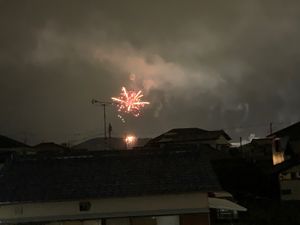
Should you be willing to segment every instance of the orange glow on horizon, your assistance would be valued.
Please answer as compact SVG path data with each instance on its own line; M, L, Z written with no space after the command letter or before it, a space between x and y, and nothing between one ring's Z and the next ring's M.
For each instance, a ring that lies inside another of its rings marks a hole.
M135 145L137 141L137 137L133 135L127 135L124 140L126 144L127 149L130 149L135 146Z

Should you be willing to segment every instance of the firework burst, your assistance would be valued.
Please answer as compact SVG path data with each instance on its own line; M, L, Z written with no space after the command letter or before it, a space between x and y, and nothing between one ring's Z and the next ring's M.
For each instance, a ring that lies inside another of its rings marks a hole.
M146 105L150 104L150 102L145 101L141 101L142 96L143 98L142 92L141 90L137 92L133 91L127 91L125 87L122 87L122 91L119 97L113 97L111 98L118 108L118 111L126 113L131 114L136 117L138 117L140 114L140 110Z

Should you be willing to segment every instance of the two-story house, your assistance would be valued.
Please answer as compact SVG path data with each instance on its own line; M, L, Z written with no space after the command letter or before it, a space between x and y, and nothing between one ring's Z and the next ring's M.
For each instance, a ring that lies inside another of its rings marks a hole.
M165 225L169 224L180 225L202 225L210 224L210 208L229 210L247 210L242 207L225 199L209 198L209 193L223 192L209 161L202 152L191 149L177 149L175 150L154 150L110 151L53 153L38 152L28 155L24 154L16 155L9 161L5 165L1 171L0 182L0 223L27 223L38 222L44 224L72 225L76 224L129 225ZM209 146L202 146L203 149Z

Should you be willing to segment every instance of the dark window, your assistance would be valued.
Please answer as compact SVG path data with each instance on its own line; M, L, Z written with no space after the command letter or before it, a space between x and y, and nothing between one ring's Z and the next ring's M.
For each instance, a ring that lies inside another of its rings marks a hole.
M297 179L297 175L296 172L291 172L291 179Z
M82 211L89 211L91 207L91 203L89 202L80 202L79 205L79 210Z
M282 189L281 192L282 195L290 195L292 193L291 189Z
M230 220L235 218L235 216L234 211L230 210L222 209L217 209L217 219L220 220Z

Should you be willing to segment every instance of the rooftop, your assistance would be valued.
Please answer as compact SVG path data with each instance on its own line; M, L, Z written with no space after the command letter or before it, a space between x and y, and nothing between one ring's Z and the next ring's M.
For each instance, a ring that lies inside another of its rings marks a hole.
M0 148L14 148L23 147L27 147L27 145L25 145L25 144L15 140L2 135L0 135Z
M287 136L291 139L299 139L300 137L300 122L296 122L298 123L295 123L287 127L277 131L267 136L269 137L278 136L280 137Z
M219 138L220 136L224 136L225 139L230 140L231 140L230 136L223 130L219 130L211 131L205 130L198 128L176 128L178 129L173 129L149 141L146 145L147 146L153 146L159 143L179 142L194 141L198 141L215 140Z
M157 150L136 150L85 152L69 153L47 153L39 152L33 155L25 155L15 154L15 157L5 165L1 171L0 178L0 204L6 204L16 202L36 202L70 200L96 198L101 198L135 196L178 193L197 192L205 192L221 190L214 172L207 157L200 151L195 151L195 149L184 149L183 147L175 150L165 150L161 151ZM210 148L207 146L201 146L202 149Z

